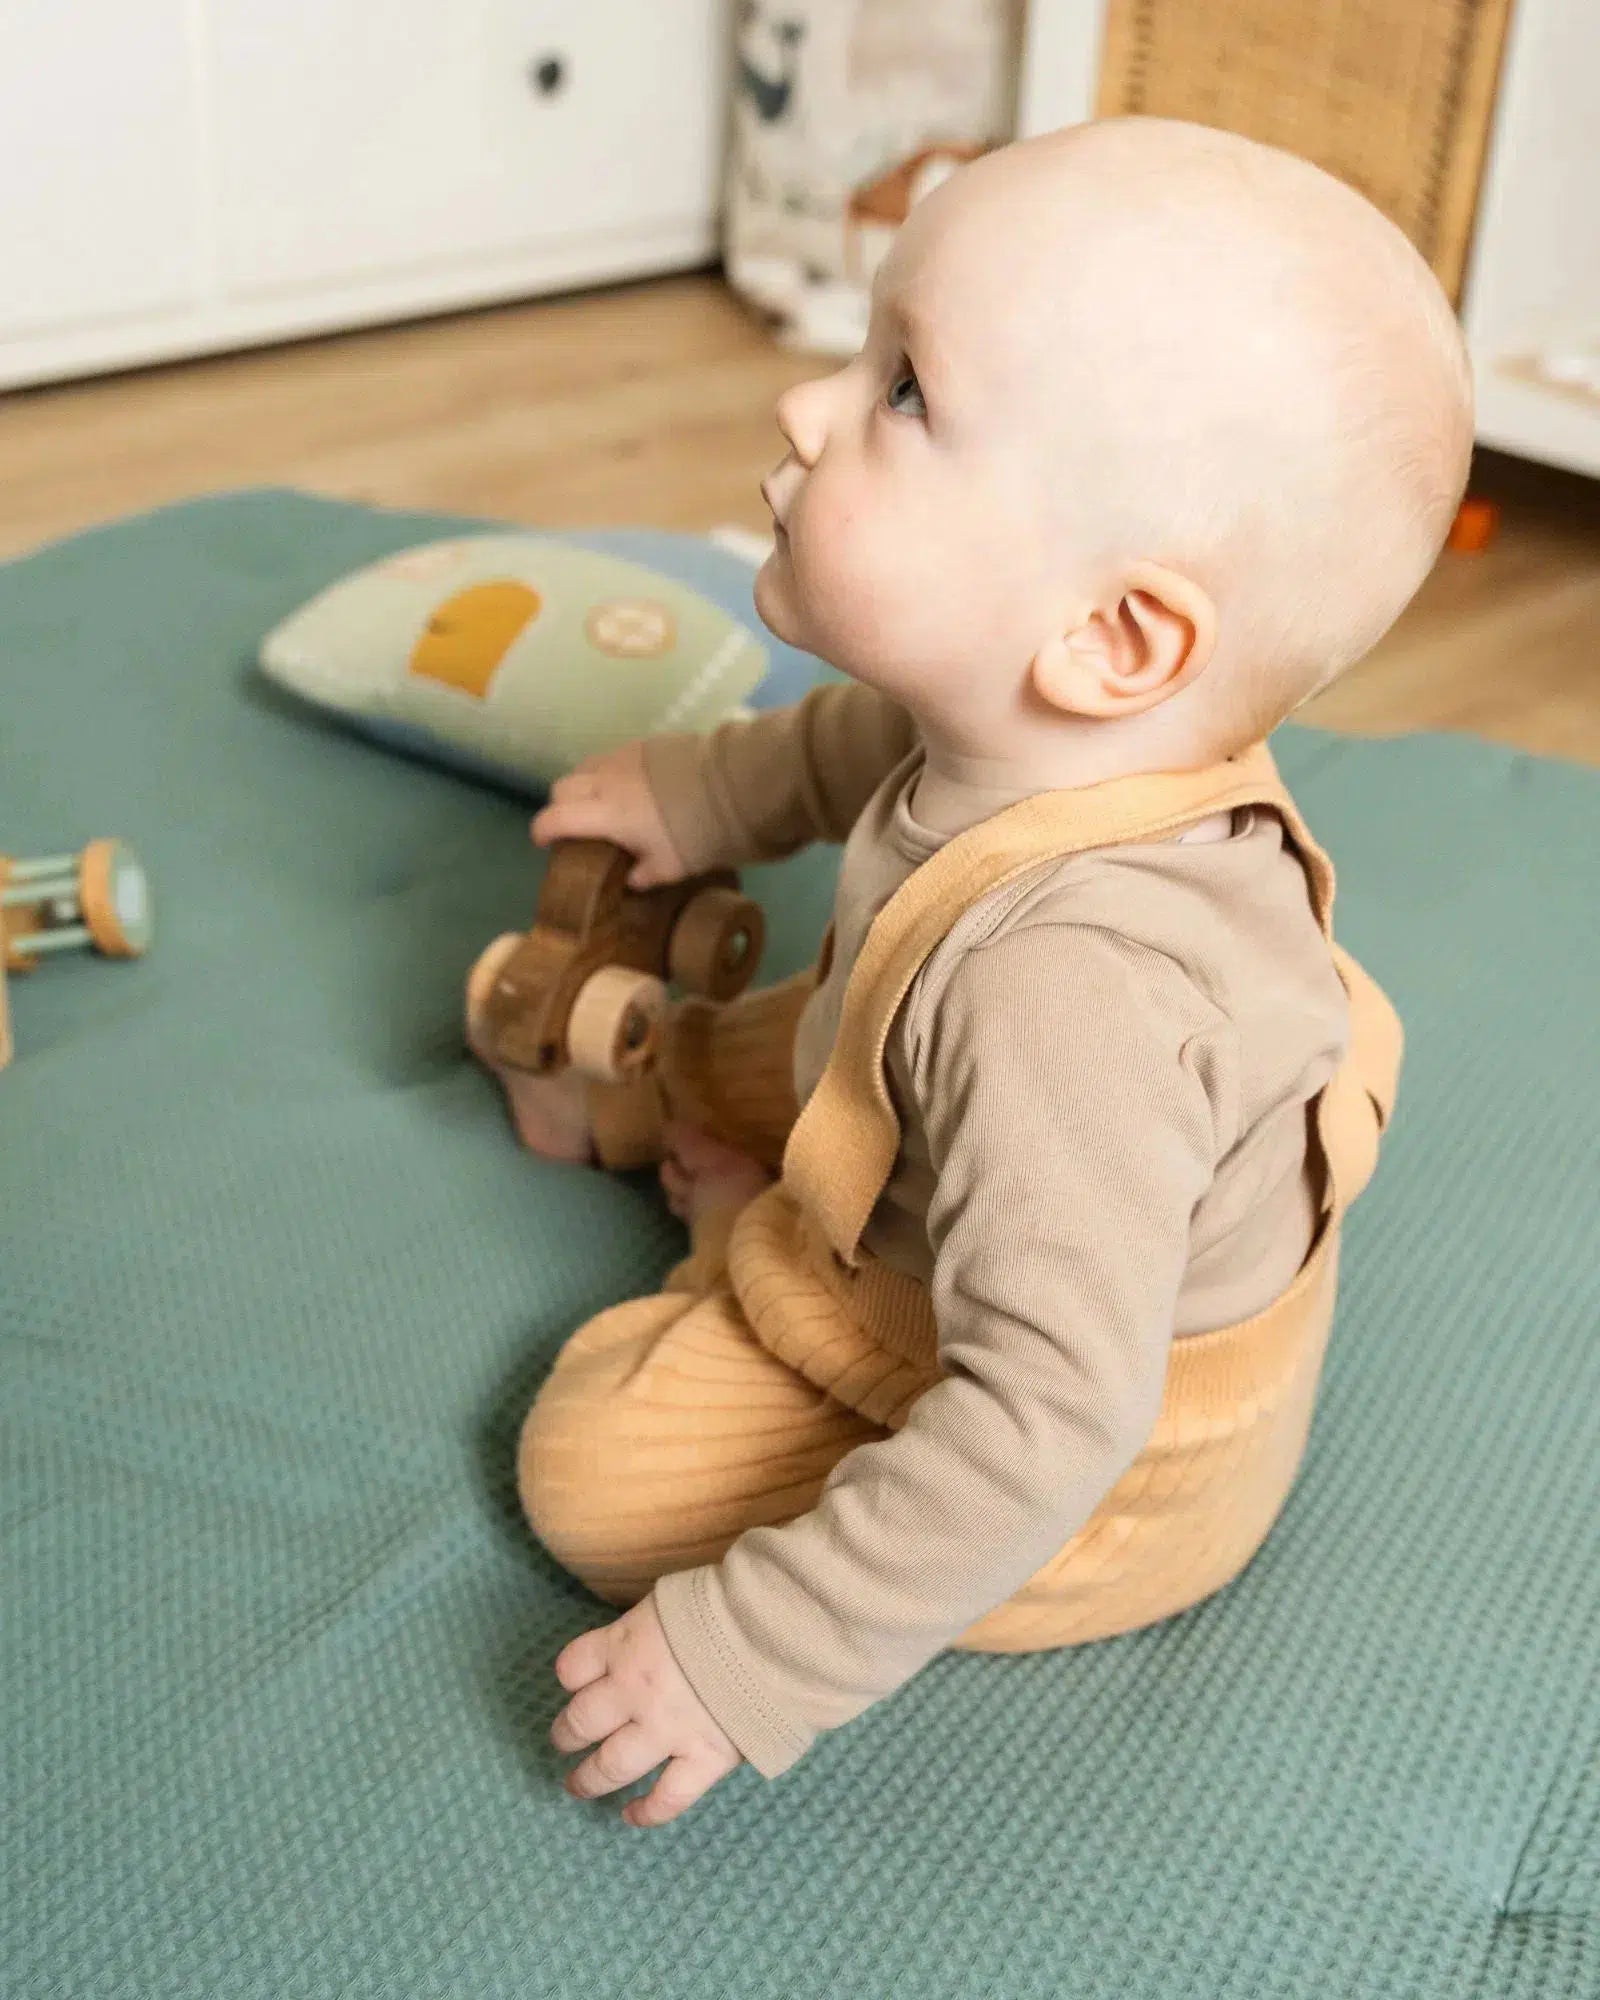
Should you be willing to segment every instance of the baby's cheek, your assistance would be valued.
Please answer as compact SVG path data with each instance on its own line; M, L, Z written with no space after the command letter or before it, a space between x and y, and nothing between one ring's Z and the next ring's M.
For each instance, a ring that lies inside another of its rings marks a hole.
M916 495L869 490L863 494L854 494L834 515L828 536L828 570L837 589L849 588L886 606L906 584L920 578L928 559L928 528Z
M848 614L860 592L862 577L870 572L872 555L859 506L821 492L807 496L808 505L792 523L788 562L790 584L805 616L820 632L833 630L841 615Z
M915 590L908 608L909 560L904 543L893 537L872 534L859 524L835 543L815 589L816 618L826 630L826 644L837 663L872 680L880 680L914 641Z
M921 466L913 477L901 461L869 454L826 458L810 475L792 515L788 559L779 561L772 597L794 605L795 640L857 676L896 692L928 662L949 656L955 625L967 625L969 600L983 585L973 574L974 556L964 495L933 468Z

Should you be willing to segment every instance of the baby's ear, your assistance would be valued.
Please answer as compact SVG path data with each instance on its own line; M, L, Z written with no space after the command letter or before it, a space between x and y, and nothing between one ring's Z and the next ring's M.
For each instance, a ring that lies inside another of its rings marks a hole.
M1216 615L1210 596L1190 580L1157 564L1140 564L1126 576L1117 597L1089 610L1079 625L1042 646L1031 667L1034 688L1047 703L1067 713L1107 720L1143 713L1193 681L1209 661L1215 643Z

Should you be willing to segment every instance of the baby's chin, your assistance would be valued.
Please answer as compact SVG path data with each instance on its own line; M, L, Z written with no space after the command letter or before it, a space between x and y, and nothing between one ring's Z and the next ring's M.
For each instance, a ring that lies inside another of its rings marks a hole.
M861 659L846 607L840 603L837 594L829 597L816 617L812 615L805 591L784 538L780 538L756 575L753 593L756 612L775 637L799 650L816 656L851 678L889 690L889 679L872 661Z
M807 646L803 636L805 624L797 599L796 584L784 537L780 534L773 549L757 572L753 590L755 608L764 623L779 640L803 648Z

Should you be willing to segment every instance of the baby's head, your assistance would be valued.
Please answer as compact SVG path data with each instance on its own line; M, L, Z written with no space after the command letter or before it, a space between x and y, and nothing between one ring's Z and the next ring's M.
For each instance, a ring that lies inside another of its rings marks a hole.
M979 758L1002 758L1064 725L1140 738L1142 760L1199 761L1258 737L1370 647L1405 606L1435 559L1465 482L1472 432L1469 372L1456 322L1434 277L1400 232L1351 189L1299 159L1230 135L1167 121L1131 119L1078 127L1008 147L965 168L913 211L879 275L867 345L843 370L785 395L778 419L792 450L764 487L782 531L758 582L757 604L775 631L901 699L952 744Z

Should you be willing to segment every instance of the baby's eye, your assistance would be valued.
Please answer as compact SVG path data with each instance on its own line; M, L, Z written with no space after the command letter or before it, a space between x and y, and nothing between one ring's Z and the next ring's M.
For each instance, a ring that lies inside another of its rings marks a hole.
M914 372L908 368L902 370L893 380L885 398L887 408L893 412L914 417L926 417L927 411L922 392Z

